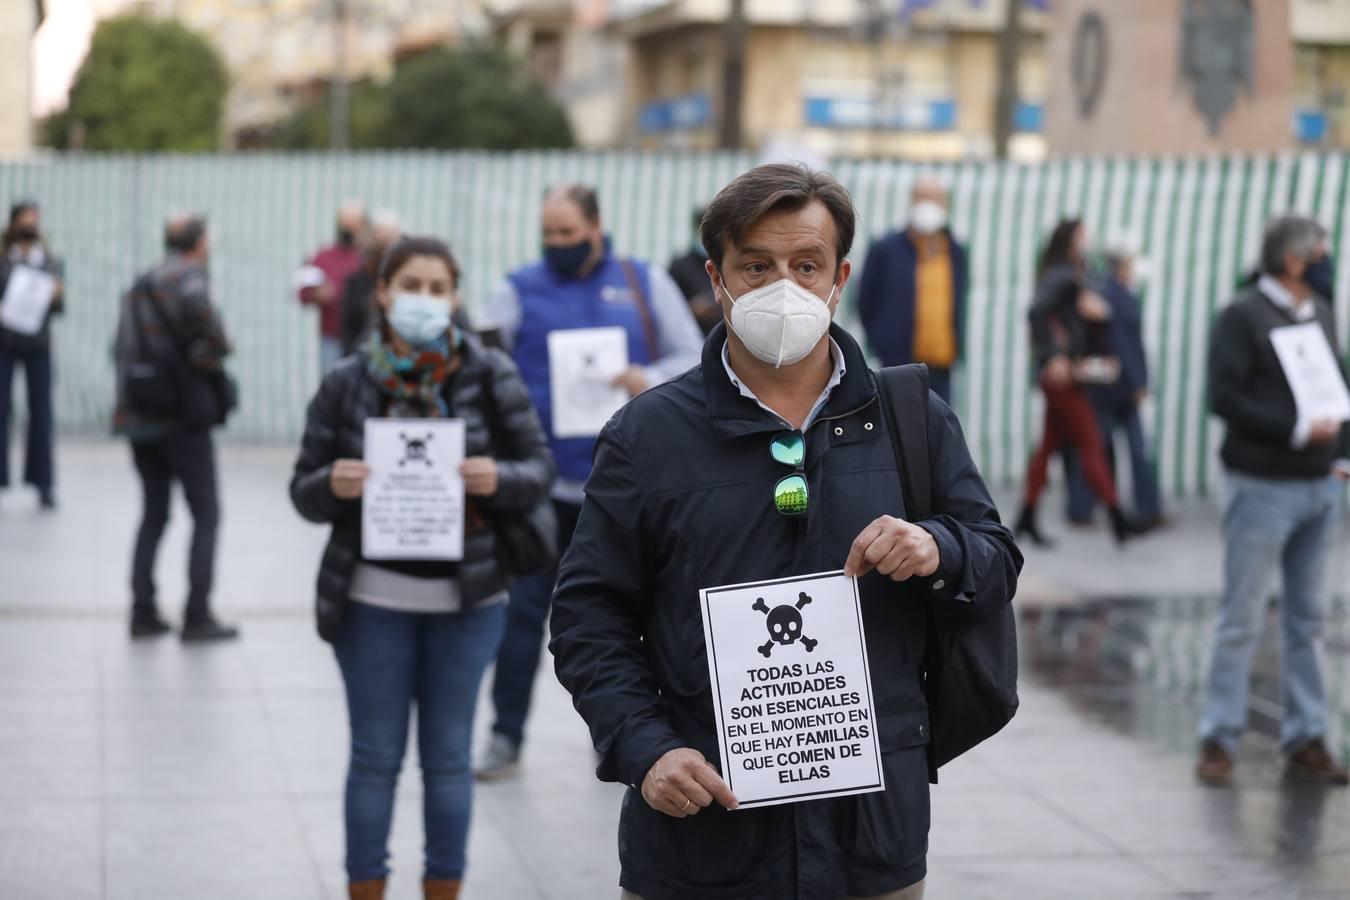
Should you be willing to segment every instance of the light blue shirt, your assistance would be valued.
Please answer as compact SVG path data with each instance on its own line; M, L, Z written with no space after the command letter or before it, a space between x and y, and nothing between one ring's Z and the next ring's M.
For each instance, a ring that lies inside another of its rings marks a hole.
M846 373L846 366L842 350L834 339L829 338L830 347L834 368L830 379L806 418L800 430L803 434L812 426L826 405L833 391L841 382ZM743 384L734 371L730 363L729 342L723 346L722 361L728 377L743 397L752 400L762 409L787 423L785 417L762 402L748 387Z

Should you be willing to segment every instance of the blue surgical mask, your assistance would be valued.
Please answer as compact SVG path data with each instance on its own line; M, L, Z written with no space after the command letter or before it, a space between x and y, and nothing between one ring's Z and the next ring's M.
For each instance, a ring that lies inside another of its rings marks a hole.
M424 294L401 292L393 295L393 302L388 314L389 326L400 336L415 348L424 348L447 336L452 326L452 308L449 300Z
M543 246L543 255L549 266L560 275L565 278L576 278L591 256L593 248L589 241L584 241L570 246Z
M1319 296L1329 301L1334 301L1334 279L1335 275L1334 266L1330 256L1323 256L1318 260L1308 263L1304 271L1303 282Z

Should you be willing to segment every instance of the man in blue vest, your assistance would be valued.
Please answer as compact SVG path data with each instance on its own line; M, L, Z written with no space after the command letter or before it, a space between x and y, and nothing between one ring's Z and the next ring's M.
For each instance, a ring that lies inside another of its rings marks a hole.
M665 271L640 261L613 256L602 222L595 190L575 183L550 190L542 208L543 259L514 272L501 283L487 301L486 318L512 353L547 431L560 474L553 495L559 526L559 550L565 553L580 513L584 484L590 473L595 437L557 438L553 426L548 337L554 331L618 326L626 331L630 366L613 381L632 397L699 364L704 339L679 288ZM517 579L512 586L507 630L497 660L492 691L496 715L492 736L476 770L480 780L499 780L516 775L544 628L558 571Z

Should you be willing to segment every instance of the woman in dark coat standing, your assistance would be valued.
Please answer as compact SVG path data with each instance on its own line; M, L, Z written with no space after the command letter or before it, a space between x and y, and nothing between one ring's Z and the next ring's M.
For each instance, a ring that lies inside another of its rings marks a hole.
M1087 235L1081 219L1065 219L1053 231L1039 266L1036 293L1029 314L1038 381L1045 398L1045 416L1041 442L1029 463L1025 481L1023 504L1015 529L1017 536L1028 535L1038 546L1050 545L1037 526L1037 505L1047 482L1049 461L1063 448L1075 449L1087 483L1109 512L1115 540L1123 542L1138 532L1121 509L1094 412L1085 386L1094 382L1111 383L1119 376L1119 360L1096 352L1098 332L1111 315L1108 303L1085 286L1087 263Z
M11 208L8 224L0 244L0 297L8 285L11 274L18 265L34 268L56 278L56 291L44 322L36 333L26 334L0 325L0 489L10 486L8 454L14 370L22 364L27 390L28 421L24 481L37 489L42 509L50 510L56 507L53 438L53 372L50 329L51 318L63 312L62 264L48 249L42 237L39 206L32 202L20 202Z
M407 238L392 246L381 265L377 290L378 322L367 346L329 372L309 408L307 424L291 487L293 503L306 520L333 525L318 579L318 624L321 635L333 644L346 689L351 732L351 756L345 792L346 863L351 898L380 900L384 893L395 788L404 753L412 706L417 706L419 755L424 783L425 895L429 900L455 900L463 876L472 800L470 745L475 706L483 673L495 656L506 621L507 575L499 564L492 517L525 513L548 497L555 470L542 429L516 367L505 353L485 347L451 323L460 271L447 246L435 239ZM365 560L361 554L361 497L369 469L362 460L365 421L378 418L456 418L465 421L466 457L461 470L467 496L463 559L456 562Z

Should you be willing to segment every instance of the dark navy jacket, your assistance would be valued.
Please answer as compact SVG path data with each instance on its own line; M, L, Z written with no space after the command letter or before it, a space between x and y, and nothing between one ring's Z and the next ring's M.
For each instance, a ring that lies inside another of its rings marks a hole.
M554 604L551 642L557 673L590 728L600 761L598 777L638 787L654 763L669 750L689 746L720 764L699 600L700 588L841 569L856 535L881 514L904 516L899 479L874 377L854 339L836 325L831 333L844 352L847 373L806 435L810 509L802 518L777 514L771 494L786 468L770 458L770 440L787 426L734 388L721 362L725 325L709 335L701 366L636 398L615 416L600 436L576 535L562 563ZM625 795L619 837L623 887L651 900L682 898L831 899L845 894L871 896L907 887L925 877L929 814L926 707L919 680L930 606L942 604L974 617L1002 609L1014 592L1022 559L969 455L956 415L934 395L929 420L935 516L922 524L938 541L942 562L936 575L899 586L874 572L861 580L862 603L887 790L879 793L728 813L715 806L680 821L650 809L635 788Z
M1095 287L1113 310L1110 328L1112 351L1120 361L1121 375L1116 387L1122 394L1131 395L1149 386L1149 375L1142 331L1142 315L1139 300L1129 288L1114 277L1105 277Z
M914 339L917 280L917 249L906 229L883 236L869 248L860 277L858 296L859 309L868 344L885 367L912 363ZM953 313L958 360L964 347L965 308L969 282L966 250L949 231L944 231L950 248L954 295Z

